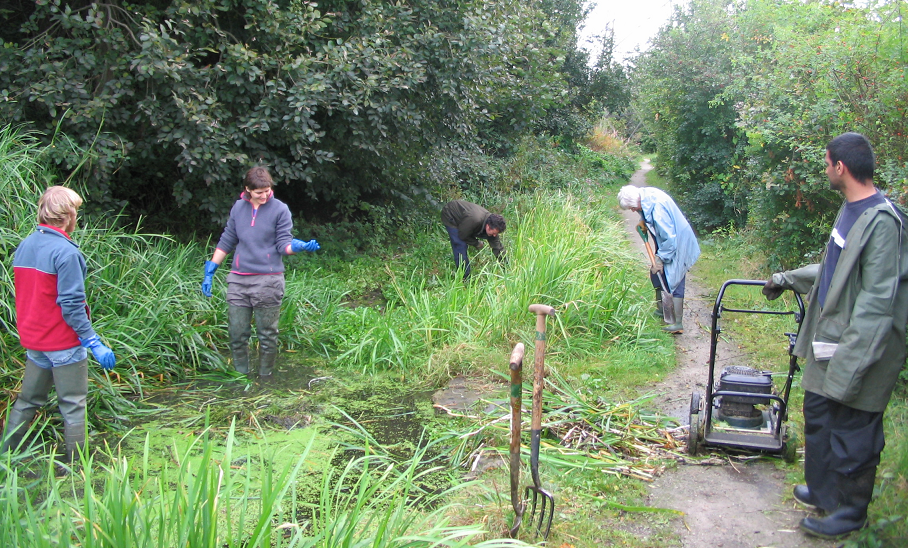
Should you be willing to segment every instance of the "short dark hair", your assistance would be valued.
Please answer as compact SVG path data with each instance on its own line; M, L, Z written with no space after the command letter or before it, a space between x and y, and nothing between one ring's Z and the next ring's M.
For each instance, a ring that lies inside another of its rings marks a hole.
M875 157L869 140L861 134L853 132L848 132L834 138L827 145L826 150L828 151L830 160L834 165L840 161L846 166L853 177L864 184L870 184L874 176L875 164Z
M487 226L492 229L503 233L506 229L506 221L502 215L492 213L488 218L486 222Z
M260 166L255 166L248 170L244 178L245 189L256 190L270 188L273 186L273 181L267 167L258 165Z

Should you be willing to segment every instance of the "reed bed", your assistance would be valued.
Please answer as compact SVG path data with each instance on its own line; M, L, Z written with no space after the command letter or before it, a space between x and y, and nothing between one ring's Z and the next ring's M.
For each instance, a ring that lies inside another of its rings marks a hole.
M464 285L456 274L437 276L418 266L407 271L390 271L390 280L383 293L387 299L383 311L374 308L338 309L337 322L355 326L356 337L336 338L337 362L369 372L391 368L416 370L446 348L468 345L500 350L525 339L533 320L527 311L530 304L545 303L559 310L549 340L556 352L572 355L601 351L606 344L617 341L638 341L645 326L639 294L642 287L637 261L625 250L623 230L602 211L591 207L569 192L539 193L515 205L515 211L505 213L514 228L507 235L507 266L500 266L487 251L475 254L473 278Z
M398 261L386 261L381 272L363 270L365 282L348 280L343 269L326 270L320 256L288 258L287 287L280 325L283 347L320 356L334 366L355 368L364 372L399 371L401 376L431 378L428 370L457 348L470 347L491 356L528 337L528 305L540 301L560 310L550 337L553 350L570 355L597 352L616 340L644 342L641 337L645 325L638 295L643 280L623 244L624 234L592 187L546 191L509 198L505 213L512 227L505 235L509 263L500 267L488 249L473 255L474 277L466 286L452 270L444 233L437 224L413 230L420 247ZM88 260L86 288L96 330L118 356L118 368L109 375L93 367L89 417L103 419L95 424L120 425L128 416L150 411L138 405L148 387L163 386L207 370L229 374L223 278L216 278L214 298L206 299L199 290L200 268L210 251L211 243L183 243L166 236L121 227L116 217L84 217L74 236ZM34 228L35 204L45 186L59 181L44 167L43 150L26 134L18 134L8 126L0 131L0 194L3 276L0 286L0 346L5 358L0 365L0 377L10 391L25 358L16 338L11 260L14 247ZM350 294L358 289L356 283L379 284L382 302L377 305L351 305Z

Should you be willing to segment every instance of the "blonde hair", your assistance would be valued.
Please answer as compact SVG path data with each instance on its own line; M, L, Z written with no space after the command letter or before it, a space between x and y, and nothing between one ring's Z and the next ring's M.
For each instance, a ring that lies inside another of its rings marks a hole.
M37 217L39 223L58 227L65 227L75 213L82 204L83 200L76 192L69 188L61 186L52 186L47 189L39 200Z
M624 209L628 209L640 206L641 193L638 187L628 185L621 188L618 195L619 206Z

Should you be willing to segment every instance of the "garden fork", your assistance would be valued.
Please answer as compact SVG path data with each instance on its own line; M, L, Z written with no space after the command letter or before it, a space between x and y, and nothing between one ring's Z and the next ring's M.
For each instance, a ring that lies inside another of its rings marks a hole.
M534 484L526 487L524 497L527 501L531 501L530 522L534 521L538 504L539 510L536 531L537 536L541 535L546 540L551 528L554 512L554 498L552 494L542 488L538 470L542 417L542 393L544 381L544 362L546 331L546 316L555 316L555 309L549 306L540 304L532 304L528 309L537 315L535 341L534 364L533 402L531 428L531 473Z

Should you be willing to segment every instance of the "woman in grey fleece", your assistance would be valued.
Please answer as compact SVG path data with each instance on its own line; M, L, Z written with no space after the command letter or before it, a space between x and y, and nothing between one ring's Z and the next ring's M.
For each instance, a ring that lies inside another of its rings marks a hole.
M236 372L249 374L249 354L248 343L253 315L260 346L260 361L259 374L263 379L272 376L278 349L278 326L281 303L285 287L283 257L305 251L313 252L321 248L315 240L303 241L292 238L292 221L289 206L274 197L272 189L273 181L267 168L258 165L247 172L244 179L245 189L232 208L228 221L211 259L205 263L202 293L211 298L213 275L229 253L233 253L231 269L227 277L228 329L231 351Z

